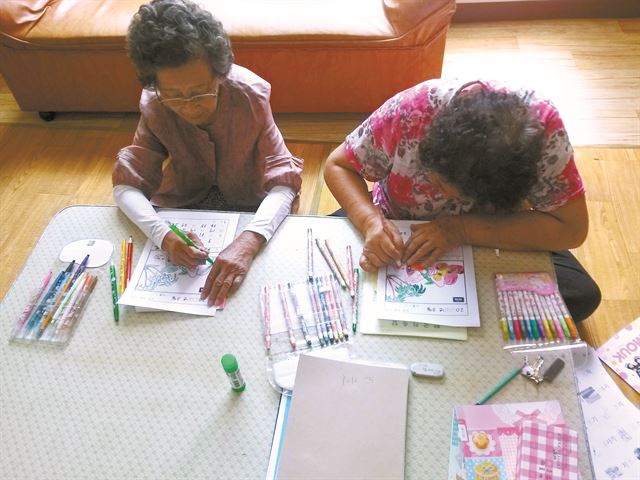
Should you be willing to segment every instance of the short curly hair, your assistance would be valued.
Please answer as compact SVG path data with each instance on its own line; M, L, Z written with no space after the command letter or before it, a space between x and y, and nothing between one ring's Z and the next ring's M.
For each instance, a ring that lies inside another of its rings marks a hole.
M537 180L537 162L541 158L544 141L544 130L536 115L518 94L511 92L500 92L484 89L480 89L457 95L437 113L420 146L420 159L423 165L441 176L444 180L457 188L461 194L472 199L479 208L489 208L496 211L513 211L519 207Z
M221 23L207 10L188 0L154 0L149 3L141 6L128 27L127 40L127 49L129 57L135 66L138 78L144 87L154 87L156 82L156 73L158 69L179 67L193 60L203 59L210 63L213 75L225 77L233 64L233 56L230 40Z

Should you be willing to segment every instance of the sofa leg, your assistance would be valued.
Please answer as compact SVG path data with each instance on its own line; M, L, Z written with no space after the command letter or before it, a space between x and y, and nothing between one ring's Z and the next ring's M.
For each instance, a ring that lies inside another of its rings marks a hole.
M44 121L48 122L52 121L55 117L56 113L51 111L40 111L42 112L38 112L39 117Z

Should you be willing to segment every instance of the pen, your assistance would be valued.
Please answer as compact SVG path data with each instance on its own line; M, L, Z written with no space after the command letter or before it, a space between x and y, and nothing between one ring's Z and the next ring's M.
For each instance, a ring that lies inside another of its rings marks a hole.
M71 287L77 279L83 272L87 266L90 255L88 254L87 254L79 265L72 277L71 282Z
M47 326L56 312L59 305L71 283L73 278L71 272L67 272L62 283L62 287L57 294L56 298L50 310L44 316L38 335L39 338L42 335Z
M316 329L321 347L323 347L330 344L329 338L325 332L324 326L322 322L320 311L313 289L313 279L309 278L307 281L307 286L308 294L311 300L313 313Z
M123 239L121 242L121 249L120 276L119 293L122 294L126 287L126 241Z
M347 265L349 280L349 292L352 299L356 298L355 297L355 293L354 270L353 265L352 250L351 245L346 246L347 261Z
M571 338L574 339L578 338L578 332L572 317L559 293L557 291L553 293L553 297L557 305L559 306L564 317L569 330L570 330Z
M48 307L50 307L60 287L63 283L67 274L69 274L75 263L73 260L66 269L61 271L56 278L51 287L45 296L41 301L38 307L29 321L27 328L30 330L39 323L45 314Z
M97 276L88 274L86 277L81 289L77 297L69 308L69 313L62 320L59 326L56 330L55 335L57 338L63 331L67 331L73 327L81 312L87 302L88 297L91 293L97 281Z
M133 240L132 236L129 236L129 239L127 245L127 252L126 275L126 284L129 284L130 280L131 280L132 268L133 244ZM115 271L115 267L114 265L114 269Z
M504 300L502 291L498 291L498 297L501 313L501 317L500 321L503 339L506 342L513 339L513 335L512 328L513 327L509 328L509 322L507 318L507 314L506 307L504 304Z
M309 280L310 288L310 294L314 300L314 307L318 313L318 316L321 317L321 324L326 332L326 341L327 345L332 344L337 342L337 337L335 336L330 324L330 320L326 311L323 304L322 304L317 286L318 279L314 277L314 281Z
M334 338L337 343L338 340L342 341L344 337L343 333L339 325L336 323L335 318L333 318L329 309L328 302L326 296L327 295L324 286L321 287L320 278L315 279L316 284L316 288L318 292L323 314L327 323L330 327Z
M183 232L173 223L169 223L169 228L184 241L190 246L202 252L208 253L196 244ZM213 265L214 262L207 254L206 261Z
M353 272L354 276L354 280L355 296L352 301L352 330L354 334L356 333L359 313L358 306L360 287L360 273L358 268L355 268Z
M113 311L114 319L116 323L119 321L119 313L118 296L118 292L116 280L116 273L114 264L111 261L110 268L110 276L112 295Z
M484 395L480 400L476 402L476 405L482 405L512 380L521 372L521 368L518 367L512 371L498 382L495 386Z
M346 288L346 284L343 279L331 257L329 253L326 249L321 243L318 238L315 238L316 244L332 273L335 277L341 284L342 288Z
M308 328L299 304L297 296L291 284L292 283L287 283L288 291L293 303L294 309L299 322L306 342L309 348L312 346L312 342L310 336L308 332Z
M307 274L309 279L313 279L313 236L311 228L307 228Z
M75 293L78 289L79 285L82 285L85 279L86 272L82 272L78 278L70 285L69 289L55 314L51 320L49 327L50 329L53 328L64 315L68 308L71 300L75 295Z
M339 274L343 281L340 283L343 288L348 288L349 278L342 265L339 259L332 249L328 239L325 239L325 243L327 250L331 256L337 269Z
M326 302L328 311L334 325L338 333L338 336L341 341L348 339L348 331L346 331L346 325L341 322L338 312L336 304L333 297L331 285L327 281L327 277L331 282L331 276L326 277L321 277L320 281L322 282L323 295Z
M546 300L552 315L556 318L560 325L564 334L565 338L570 339L571 337L571 333L566 322L565 318L556 302L547 294L545 297Z
M267 352L270 352L271 344L271 332L270 311L269 288L265 285L263 288L262 297L262 310L264 323L265 335L265 340L266 348Z
M36 308L38 305L38 300L41 299L53 275L52 270L47 274L46 274L42 280L40 285L37 290L35 290L28 304L26 305L17 322L14 331L14 336L18 334L21 331L27 320Z
M55 333L52 334L52 338L55 339L68 321L68 320L74 313L77 308L77 300L81 294L85 287L85 286L92 276L89 273L79 278L77 282L72 287L72 289L69 293L69 300L66 304L66 309L62 313L60 319L56 321L56 326Z
M283 289L281 284L278 284L278 290L280 297L283 310L284 317L288 332L290 344L295 351L296 348L296 343L293 331L292 324L289 312L288 305Z
M335 308L343 331L344 337L348 340L349 335L349 331L347 325L345 316L342 304L339 299L339 291L335 283L330 276L329 276L324 278L330 287L330 293L329 297L332 304Z

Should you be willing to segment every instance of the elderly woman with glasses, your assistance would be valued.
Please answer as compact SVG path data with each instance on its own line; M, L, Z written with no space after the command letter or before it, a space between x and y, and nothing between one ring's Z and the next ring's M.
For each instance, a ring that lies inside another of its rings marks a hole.
M113 171L114 199L127 216L177 265L193 268L205 262L208 254L182 241L156 213L153 206L162 207L243 211L256 211L254 218L233 242L219 254L204 285L202 296L211 305L219 305L242 281L261 246L269 240L290 210L301 185L302 160L291 156L273 119L269 103L270 85L251 71L234 64L230 41L221 24L212 14L188 0L154 0L140 7L130 24L127 37L128 54L144 87L140 102L141 117L132 144L119 151ZM202 245L196 235L188 233L196 244Z

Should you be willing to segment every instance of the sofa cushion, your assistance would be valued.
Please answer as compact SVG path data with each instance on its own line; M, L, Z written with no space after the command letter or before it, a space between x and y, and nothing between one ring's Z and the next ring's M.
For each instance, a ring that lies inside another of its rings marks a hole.
M230 36L237 63L254 71L273 85L272 104L275 111L371 111L391 95L420 81L440 74L445 35L455 8L455 0L248 0L240 1L206 0L199 2L220 19ZM28 110L135 110L140 89L125 53L125 34L131 18L143 2L138 0L6 0L0 3L0 70L22 108ZM117 69L101 82L95 75L96 69L104 75L106 70ZM58 100L41 92L37 93L38 88L54 89ZM94 94L96 98L73 98L73 89L78 90L81 97ZM115 82L115 91L102 84L107 81ZM90 89L81 87L83 82L93 84ZM35 104L42 99L46 105ZM34 77L25 82L24 76Z

